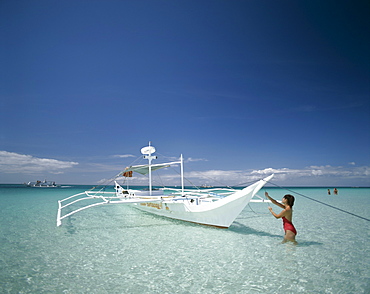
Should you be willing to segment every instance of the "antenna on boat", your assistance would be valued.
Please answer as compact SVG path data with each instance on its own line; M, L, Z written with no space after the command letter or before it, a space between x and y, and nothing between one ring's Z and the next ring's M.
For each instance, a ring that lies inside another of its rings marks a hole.
M150 154L155 153L156 149L153 147L155 146L151 146L151 142L149 140L149 146L144 147L141 149L141 153L145 156L143 156L144 159L148 159L149 165L148 163L149 169L149 189L150 197L152 194L152 184L151 167L151 163L152 159L157 159L157 156L153 156Z

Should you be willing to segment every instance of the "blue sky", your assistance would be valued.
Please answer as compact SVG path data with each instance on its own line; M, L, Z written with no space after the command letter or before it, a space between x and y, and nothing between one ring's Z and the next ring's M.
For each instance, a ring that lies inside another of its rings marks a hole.
M370 127L369 20L370 4L366 1L96 1L16 1L2 0L0 4L0 124L0 183L19 183L41 179L73 184L95 184L116 174L140 155L140 149L151 141L159 153L171 157L184 153L186 174L193 183L236 185L275 172L275 183L285 186L370 186Z

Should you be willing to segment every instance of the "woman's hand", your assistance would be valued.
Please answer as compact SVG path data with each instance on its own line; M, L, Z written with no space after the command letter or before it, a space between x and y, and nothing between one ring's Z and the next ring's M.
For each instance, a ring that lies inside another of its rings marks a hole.
M271 212L272 211L272 207L269 206L268 208Z

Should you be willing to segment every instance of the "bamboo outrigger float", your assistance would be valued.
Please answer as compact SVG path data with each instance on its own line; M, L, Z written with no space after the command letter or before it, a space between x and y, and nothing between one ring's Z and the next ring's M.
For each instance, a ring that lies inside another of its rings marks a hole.
M155 151L154 147L150 145L141 149L145 159L148 159L149 164L133 166L126 168L123 174L129 174L135 172L145 175L149 174L149 189L146 191L141 190L125 189L115 181L115 192L99 191L87 191L73 195L67 198L58 201L57 226L62 225L62 220L76 213L86 209L101 205L122 204L132 205L137 208L154 214L174 219L211 226L222 228L228 228L249 202L268 202L257 195L260 190L273 176L273 174L252 184L240 190L222 188L204 189L193 190L184 188L184 182L183 159L182 154L179 161L160 164L152 164L152 160L158 158L152 155ZM181 172L181 189L163 188L159 190L153 190L152 185L152 171L175 164L180 164ZM88 200L95 202L76 209L66 214L62 215L63 209L79 202ZM256 195L259 199L253 199Z

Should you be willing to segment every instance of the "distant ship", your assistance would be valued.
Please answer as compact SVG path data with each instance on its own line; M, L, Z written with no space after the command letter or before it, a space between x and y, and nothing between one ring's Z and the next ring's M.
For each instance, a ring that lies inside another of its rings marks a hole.
M36 187L47 188L58 187L60 186L56 184L55 181L45 181L47 180L41 181L37 180L36 182L31 182L25 183L26 186L31 187Z

